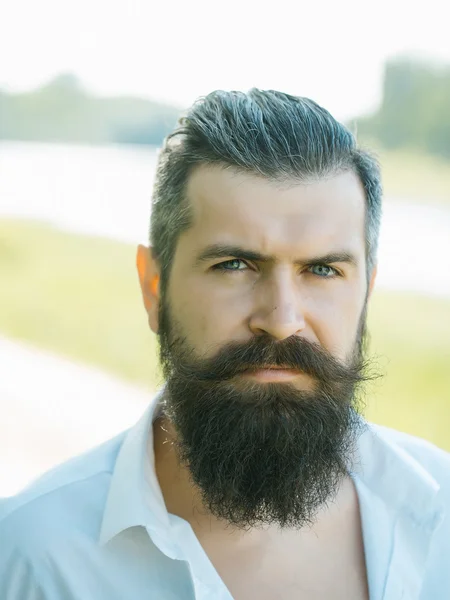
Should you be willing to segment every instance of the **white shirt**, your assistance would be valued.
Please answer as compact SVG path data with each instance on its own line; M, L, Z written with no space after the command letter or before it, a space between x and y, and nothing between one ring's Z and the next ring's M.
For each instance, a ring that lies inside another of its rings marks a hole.
M0 600L233 600L187 521L167 512L154 468L154 456L149 462L147 448L153 448L153 423L159 408L157 395L135 426L106 443L53 469L16 496L0 500ZM447 514L450 503L450 455L426 441L386 428L369 424L358 443L359 464L351 474L356 486L360 507L370 596L370 600L448 600L450 596L450 523Z

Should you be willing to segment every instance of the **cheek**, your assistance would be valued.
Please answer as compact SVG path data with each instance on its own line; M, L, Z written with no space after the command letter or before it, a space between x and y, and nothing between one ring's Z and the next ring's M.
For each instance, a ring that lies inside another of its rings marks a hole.
M246 318L248 309L242 295L236 295L221 286L201 283L192 278L183 285L176 285L171 286L170 294L173 318L179 323L191 344L197 348L201 348L205 350L209 347L222 344L238 337Z
M339 289L335 289L334 293L318 295L310 301L308 312L311 326L320 344L340 359L345 360L349 352L353 349L356 339L360 316L363 309L365 294L357 283L342 285Z

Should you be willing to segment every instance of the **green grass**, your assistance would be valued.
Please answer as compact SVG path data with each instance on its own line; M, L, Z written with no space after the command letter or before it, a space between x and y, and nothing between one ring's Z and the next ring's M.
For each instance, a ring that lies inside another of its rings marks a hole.
M0 332L8 336L24 340L75 359L98 366L127 380L153 386L157 375L155 338L148 329L135 271L135 248L124 244L86 236L70 235L36 223L10 220L0 220ZM427 438L450 451L450 300L395 293L375 292L369 313L369 326L372 336L372 349L380 358L380 364L387 376L369 389L367 415L369 419Z
M98 238L72 235L32 222L0 220L0 264L1 282L0 305L0 332L12 337L27 340L44 348L58 352L72 358L96 365L127 380L149 384L155 380L155 340L147 325L145 312L142 305L135 266L135 249L130 246Z
M427 438L450 451L450 300L396 293L374 293L369 312L369 327L372 339L371 349L380 357L380 364L387 376L375 384L368 406L367 416L376 422L394 427Z
M380 160L384 190L386 198L410 202L418 202L437 205L450 205L450 161L437 157L403 149L399 150L385 150L369 142L366 147L373 148Z

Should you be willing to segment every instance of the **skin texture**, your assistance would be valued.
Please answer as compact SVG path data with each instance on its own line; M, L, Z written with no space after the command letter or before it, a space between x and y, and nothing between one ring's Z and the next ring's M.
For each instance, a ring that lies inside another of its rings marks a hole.
M362 185L354 173L348 172L304 184L293 182L282 185L257 176L215 166L200 166L190 176L187 193L194 215L192 227L180 236L173 260L166 298L191 347L204 357L212 356L228 342L244 342L264 333L279 341L298 335L318 344L344 363L353 350L362 312L375 283L376 271L366 280L364 223L365 201ZM301 531L280 533L275 527L245 532L232 529L206 510L185 466L179 463L170 441L177 437L169 420L164 419L154 424L155 466L168 511L187 520L235 598L297 597L300 588L308 598L342 597L367 598L367 593L357 497L352 482L345 478L334 502L320 510L315 526ZM158 317L161 301L159 284L160 270L149 248L138 246L137 263L144 303L152 331L158 333ZM260 384L286 376L292 385L308 391L314 383L309 376L300 372L283 374L266 371L254 375ZM250 260L236 253L199 260L202 254L213 245L238 247L259 255ZM235 578L235 572L245 565L249 579L261 577L260 553L270 557L273 553L278 559L269 561L260 589L245 583L246 577ZM321 263L313 259L331 254L347 253L353 260ZM290 587L276 588L270 578L289 583ZM288 557L301 555L302 569ZM331 589L326 587L323 573L330 572ZM335 547L338 542L340 562L336 563Z
M191 344L208 355L228 341L243 341L260 332L266 332L279 341L293 335L300 335L320 344L343 361L352 348L367 289L365 269L364 220L364 192L356 175L350 172L313 183L281 187L264 179L219 168L202 166L195 171L189 181L188 194L194 213L194 226L180 236L174 257L168 291L172 312L183 326ZM152 331L158 333L159 285L159 265L152 258L150 250L140 245L137 260L144 302ZM275 257L274 261L239 264L238 271L219 271L212 269L213 265L239 257L231 256L198 263L196 259L205 248L213 243L237 246ZM358 265L335 263L331 265L342 276L331 279L331 269L324 270L322 278L317 275L320 269L300 266L294 262L299 259L307 263L312 258L344 249L357 257ZM371 292L375 279L375 271L369 284Z

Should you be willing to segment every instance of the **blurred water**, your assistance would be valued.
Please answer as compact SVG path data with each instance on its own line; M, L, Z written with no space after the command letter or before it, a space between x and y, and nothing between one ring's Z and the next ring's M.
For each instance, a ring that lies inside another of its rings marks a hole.
M0 216L17 216L44 220L67 230L94 234L132 243L147 242L151 192L156 162L156 150L148 147L99 146L81 146L2 142L0 146ZM380 245L378 287L412 291L450 297L450 270L445 259L450 255L450 208L439 208L421 204L395 203L386 198Z

